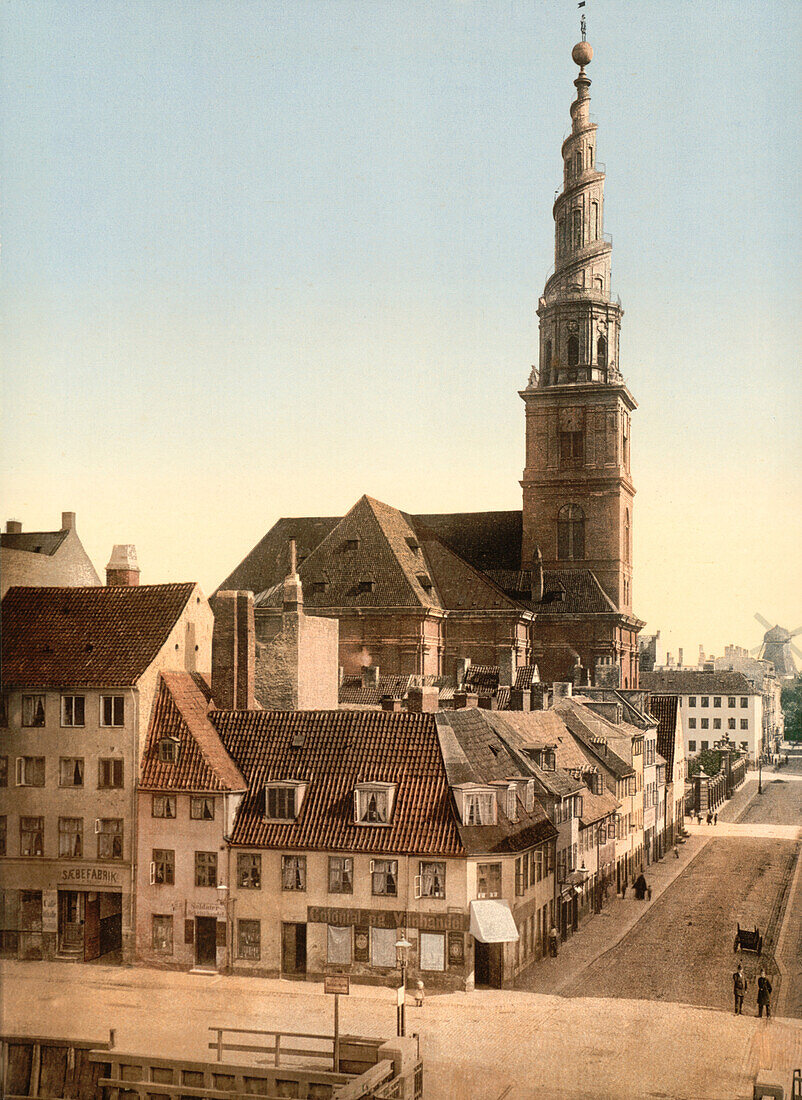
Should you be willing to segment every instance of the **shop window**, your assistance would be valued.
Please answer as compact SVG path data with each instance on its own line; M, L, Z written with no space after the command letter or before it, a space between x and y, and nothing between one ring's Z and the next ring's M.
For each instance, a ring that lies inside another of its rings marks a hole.
M357 786L354 793L355 822L365 824L389 824L392 818L393 800L395 792L395 785L390 783L365 783Z
M371 861L370 867L372 886L372 895L377 896L397 896L398 870L398 864L396 860L375 859Z
M83 787L84 783L84 758L60 758L59 763L59 786L64 788L79 787Z
M35 695L22 695L22 725L25 727L45 727L45 696L40 694Z
M244 960L259 961L261 957L261 950L260 921L251 919L240 919L238 923L237 948L237 957Z
M119 789L123 788L123 760L118 758L101 758L99 762L98 785L98 789Z
M415 898L427 897L444 899L446 895L446 863L438 861L419 861L419 873L415 878Z
M16 786L45 787L45 757L17 757L16 762Z
M585 556L585 517L583 509L577 504L568 504L559 509L557 523L557 557L561 560L583 560Z
M60 817L58 822L59 836L59 858L83 858L83 818L68 818Z
M150 866L150 885L174 885L175 879L175 850L153 849L152 854L152 860Z
M282 860L282 891L298 891L302 892L306 890L306 876L307 872L305 856L291 855L283 855Z
M176 796L165 794L154 794L152 797L152 817L163 819L167 818L172 819L176 818Z
M20 856L37 857L43 857L44 851L44 819L40 817L20 817Z
M338 965L350 965L352 958L352 930L351 926L328 925L327 940L327 963Z
M173 955L173 915L166 915L152 914L152 948L155 953L167 955Z
M61 695L61 723L62 727L83 727L85 724L85 697L82 695Z
M353 893L353 859L349 857L329 857L329 893L349 894Z
M477 864L477 899L501 897L502 889L502 863ZM528 859L524 857L524 866L528 867Z
M95 826L98 839L98 859L111 860L123 860L123 819L98 819Z
M371 965L375 967L395 968L397 964L395 943L397 938L397 930L393 928L381 928L371 927L370 934Z
M101 726L110 727L118 727L124 725L125 717L125 701L123 696L113 695L106 695L100 697L100 722Z
M445 936L441 933L420 932L420 970L425 971L443 971L445 967Z
M194 820L214 820L215 814L215 802L213 797L201 796L192 796L190 800L190 817Z
M261 853L247 853L239 852L237 856L237 884L240 889L261 889Z
M195 851L195 887L216 887L217 883L217 852L209 852Z

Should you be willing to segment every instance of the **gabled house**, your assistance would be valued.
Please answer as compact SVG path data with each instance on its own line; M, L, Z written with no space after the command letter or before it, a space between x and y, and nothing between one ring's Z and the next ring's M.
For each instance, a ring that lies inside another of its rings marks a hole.
M2 602L2 686L0 716L0 786L5 786L0 824L0 916L3 921L2 947L6 954L27 958L130 958L133 950L132 870L136 848L136 785L139 757L160 675L163 669L208 670L211 662L212 614L199 586L190 583L147 586L9 588Z
M99 586L101 581L78 536L75 512L63 512L59 530L40 532L23 532L22 523L16 520L7 520L5 532L0 535L0 598L12 586Z

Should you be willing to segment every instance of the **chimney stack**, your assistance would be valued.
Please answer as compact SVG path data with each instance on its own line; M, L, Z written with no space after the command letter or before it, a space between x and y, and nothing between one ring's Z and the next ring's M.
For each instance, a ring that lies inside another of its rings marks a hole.
M249 710L255 707L254 689L256 644L253 593L249 591L221 591L210 601L214 615L212 646L212 693L215 704L221 709Z
M573 686L572 682L568 681L563 682L555 681L552 686L554 703L559 699L572 697L572 690Z
M531 578L531 601L538 604L542 601L544 593L544 581L542 553L539 545L536 549L533 564Z
M76 513L71 511L62 511L61 530L73 530L76 526Z
M477 708L479 704L479 698L476 693L464 691L457 691L454 695L454 709L466 709Z
M407 697L407 711L413 713L433 713L439 710L439 689L434 686L424 686L416 687L408 688Z
M509 710L516 711L529 712L531 708L531 689L511 688L510 693Z
M678 658L677 667L682 669L683 665L683 649L679 647L678 652Z
M140 574L135 547L133 544L115 544L106 567L106 586L138 586Z
M388 695L381 697L381 710L387 712L401 712L402 708L402 699Z
M361 675L363 688L375 688L379 686L380 670L378 665L363 666Z
M22 522L14 519L9 519L6 523L6 533L11 534L22 534Z
M283 613L300 612L303 608L303 594L301 581L297 571L296 540L292 537L289 541L290 569L288 576L284 579L283 592Z
M471 665L471 658L467 657L463 657L461 658L457 658L455 665L455 677L457 686L461 686L466 677L468 671Z
M582 687L584 675L584 669L581 663L581 659L578 654L575 659L575 663L572 669L571 674L572 685L574 690L577 691Z

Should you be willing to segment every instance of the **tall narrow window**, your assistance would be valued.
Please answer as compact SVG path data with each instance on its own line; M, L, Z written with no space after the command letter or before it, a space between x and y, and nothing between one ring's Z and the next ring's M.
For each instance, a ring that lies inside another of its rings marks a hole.
M582 241L582 210L576 207L572 212L572 244L575 249L581 247Z
M568 363L569 367L576 367L579 361L579 339L577 336L573 335L568 338L567 355Z
M625 559L628 563L631 559L631 526L629 509L625 509L624 536L624 551Z
M582 155L581 151L577 151L574 157L574 171L576 175L580 175L582 171Z
M592 239L596 241L599 237L599 206L598 202L594 201L591 207L591 217Z
M562 507L558 512L557 531L557 558L563 560L582 560L585 556L585 518L583 509L577 504L569 504Z
M543 369L544 373L548 373L550 371L552 358L552 344L551 340L546 340L544 344L543 357Z
M599 366L603 368L607 366L607 342L605 336L599 336L597 343L597 362Z

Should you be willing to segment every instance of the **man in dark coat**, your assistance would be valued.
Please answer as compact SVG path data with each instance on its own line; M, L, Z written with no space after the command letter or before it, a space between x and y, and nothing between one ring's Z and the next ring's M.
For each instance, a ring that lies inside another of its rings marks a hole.
M767 1019L771 1017L771 1005L770 1001L772 990L772 985L763 968L761 968L757 984L757 994L758 1016L761 1018L765 1007Z
M742 1008L745 993L747 989L748 983L741 964L739 963L736 970L733 974L733 988L735 1007L735 1014L742 1014Z
M643 901L647 888L647 883L644 875L641 873L636 880L634 884L634 889L636 894L636 898Z

